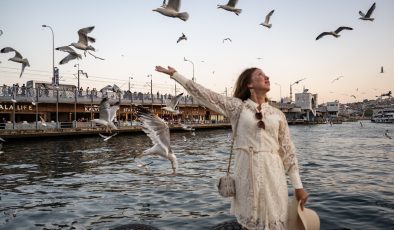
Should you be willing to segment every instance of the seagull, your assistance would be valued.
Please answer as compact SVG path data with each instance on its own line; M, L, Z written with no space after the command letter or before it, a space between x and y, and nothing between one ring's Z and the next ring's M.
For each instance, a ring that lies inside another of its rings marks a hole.
M79 30L78 29L78 33L79 39L77 43L71 43L70 46L73 46L78 49L86 51L89 50L95 51L95 48L90 45L88 45L88 42L94 43L96 40L96 39L87 35L89 33L96 27L92 26L90 27L83 28ZM85 55L86 57L86 52Z
M19 52L14 49L10 47L6 47L2 49L1 48L0 53L2 53L15 52L15 56L7 60L11 61L23 64L22 65L22 67L21 72L19 77L21 77L23 73L26 66L30 67L30 65L28 61L28 59L22 57L22 56Z
M381 67L381 69L380 73L384 73L384 69L382 65Z
M40 115L41 125L46 126L47 126L45 119L41 116Z
M339 78L343 78L343 76L340 76L336 78L330 83L334 83L335 81L341 79Z
M186 140L188 139L184 136L182 136L184 142L188 141Z
M170 133L168 125L160 118L156 115L141 106L136 106L137 115L142 123L142 129L147 135L151 140L154 146L144 151L140 154L134 158L150 155L156 155L168 159L171 163L173 171L173 174L176 174L177 165L177 160L176 156L172 151L170 144Z
M375 9L376 5L376 3L373 3L371 7L369 9L365 15L362 11L359 11L359 15L362 17L358 18L362 20L372 21L375 19L370 17Z
M187 40L187 38L184 33L181 34L183 35L179 37L177 41L178 44L181 40Z
M239 9L235 8L236 3L237 5L238 0L229 0L227 4L225 5L217 5L217 7L228 11L233 12L238 16L242 11L242 9Z
M68 63L71 60L78 59L82 59L82 56L79 54L72 48L68 46L64 46L60 47L57 47L56 50L65 52L70 53L58 63L60 64L60 65Z
M356 99L356 96L354 95L350 95L350 97L354 97L352 98Z
M171 99L171 101L167 103L165 107L163 107L163 109L170 112L175 114L179 114L180 113L179 108L177 111L176 108L177 106L182 97L183 93L181 93Z
M363 124L360 120L360 126L363 127Z
M0 36L4 33L2 32L4 31L0 30Z
M33 97L31 103L33 106L37 106L35 105L37 104L34 98Z
M11 99L11 102L16 103L18 102L14 99Z
M231 42L233 41L229 38L225 38L224 40L223 38L223 44L226 40L230 42Z
M106 86L101 89L100 92L104 93L103 94L107 92L108 91L117 92L121 91L120 87L118 87L115 83L113 86L109 85Z
M103 141L107 141L118 134L119 133L115 133L111 135L107 136L103 135L104 134L99 133L99 137L100 135L103 139Z
M168 2L166 5L164 1L162 6L156 9L153 9L153 11L155 11L161 14L169 17L178 18L184 21L187 21L189 17L189 14L186 12L179 12L180 6L180 0L168 0Z
M4 139L0 137L0 141L2 142L6 142L5 141Z
M195 136L196 135L194 131L190 134L193 136Z
M195 129L190 126L184 125L186 124L181 124L182 129L186 130L187 131L194 131Z
M273 25L269 23L270 19L270 18L274 12L274 10L271 11L266 15L265 20L264 22L260 24L260 25L264 26L268 28L271 28L272 26Z
M341 35L338 34L343 30L353 30L353 28L344 26L342 26L337 29L337 30L329 32L324 32L319 35L317 35L319 36L315 39L318 40L322 37L326 35L331 35L337 38Z
M390 139L392 139L392 137L388 135L388 132L390 131L386 130L385 131L384 136Z
M115 103L115 105L111 106L107 97L104 97L100 103L99 108L99 119L93 119L92 122L98 124L103 125L106 127L106 131L108 132L108 128L110 133L111 133L111 129L117 129L117 128L113 122L114 118L115 120L116 113L119 108L119 106L120 102Z

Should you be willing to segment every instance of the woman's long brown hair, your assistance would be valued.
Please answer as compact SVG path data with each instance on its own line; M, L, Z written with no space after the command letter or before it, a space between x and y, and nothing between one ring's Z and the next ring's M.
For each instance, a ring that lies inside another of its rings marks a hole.
M252 67L245 70L241 73L237 80L235 87L234 95L233 96L242 100L243 101L248 99L251 95L250 90L247 85L251 82L251 77L253 72L257 69L256 67Z

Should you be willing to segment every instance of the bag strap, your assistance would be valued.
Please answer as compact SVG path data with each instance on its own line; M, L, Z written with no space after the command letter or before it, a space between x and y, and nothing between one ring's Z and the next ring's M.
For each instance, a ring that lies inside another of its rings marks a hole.
M232 157L233 149L234 145L234 141L237 134L237 130L239 121L240 115L242 111L242 108L241 110L238 114L238 116L235 127L233 131L231 146L230 150L229 163L228 161L227 176L230 172L230 169Z

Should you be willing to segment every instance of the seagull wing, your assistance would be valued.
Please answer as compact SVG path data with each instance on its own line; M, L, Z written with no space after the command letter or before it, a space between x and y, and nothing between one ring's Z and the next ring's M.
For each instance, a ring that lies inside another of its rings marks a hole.
M180 0L169 0L167 5L166 8L169 8L174 10L178 12L180 8Z
M270 17L273 15L274 11L273 9L272 11L271 11L267 14L265 19L265 23L268 24L270 20Z
M100 101L99 110L99 118L100 120L109 121L110 115L110 105L108 99L109 98L103 98L101 102Z
M1 48L0 52L3 53L15 52L15 54L14 58L18 58L22 59L23 58L21 54L16 50L11 47L6 47L2 49Z
M78 43L82 43L83 44L88 45L88 38L87 34L91 32L95 27L93 26L89 27L83 28L79 30L78 29L78 34L79 38Z
M60 46L62 47L57 47L56 50L70 53L77 54L75 50L72 48L68 46Z
M373 4L368 11L365 16L366 17L368 17L369 18L372 14L375 9L376 5L376 3L373 3Z
M120 107L119 104L121 103L117 102L116 104L110 107L110 117L109 117L110 119L108 120L112 122L114 119L116 115L117 109L118 111Z
M25 60L26 60L26 61L22 63L22 65L21 72L19 77L21 78L23 73L26 66L30 66L27 60L28 59L23 59Z
M344 26L339 27L336 31L335 29L335 33L337 33L337 34L343 30L353 30L353 28Z
M11 47L6 47L0 50L1 53L16 52L16 50Z
M69 54L59 62L60 65L68 63L70 60L73 60L78 58L79 60L81 57L81 55L74 53L76 54L71 53Z
M318 40L324 36L329 35L333 35L329 32L323 32L317 36L316 40Z
M168 106L172 107L174 110L176 106L177 106L183 95L183 93L182 93L180 94L179 94L171 99L171 101Z
M361 11L359 11L359 15L363 17L367 16Z
M237 5L238 0L229 0L229 3L228 1L227 6L235 7L236 3Z
M170 151L170 135L169 128L165 122L157 116L151 113L151 112L140 106L137 106L137 114L142 123L143 130L148 136L152 141L154 145L150 150L160 150L162 149L161 153L166 157Z

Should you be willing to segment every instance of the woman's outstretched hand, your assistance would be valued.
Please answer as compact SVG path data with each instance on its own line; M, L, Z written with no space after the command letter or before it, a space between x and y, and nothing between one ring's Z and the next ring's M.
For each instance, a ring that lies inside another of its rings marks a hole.
M297 201L301 201L301 210L304 210L304 206L307 201L309 195L308 194L304 189L295 189L295 196L297 200Z
M155 69L156 71L167 74L171 76L177 71L172 67L168 66L168 69L165 68L161 66L156 66Z

